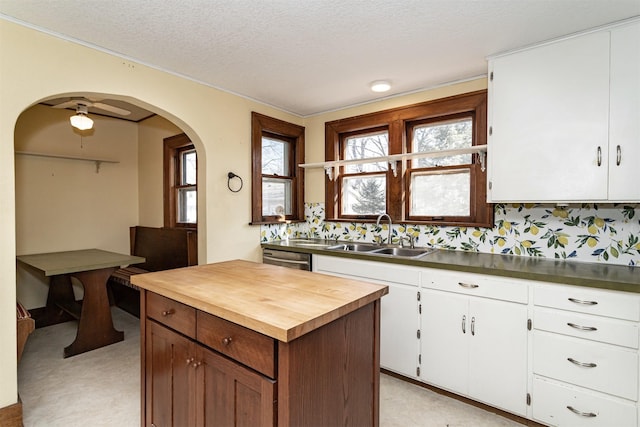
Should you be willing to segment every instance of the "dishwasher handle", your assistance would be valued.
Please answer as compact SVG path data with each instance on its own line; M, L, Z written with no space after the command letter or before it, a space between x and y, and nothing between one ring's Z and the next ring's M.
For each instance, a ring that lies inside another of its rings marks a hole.
M281 263L288 263L302 265L307 265L310 263L306 260L294 260L282 258L278 258L265 255L263 255L263 259L264 259Z

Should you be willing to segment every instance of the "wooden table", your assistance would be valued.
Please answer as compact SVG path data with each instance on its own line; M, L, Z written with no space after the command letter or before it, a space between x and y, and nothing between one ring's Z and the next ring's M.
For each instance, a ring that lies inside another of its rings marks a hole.
M78 320L77 339L63 350L65 358L124 340L124 333L114 328L111 314L106 285L111 274L119 267L145 262L145 258L96 249L81 250L17 256L17 261L38 270L50 279L47 301L47 308L61 310ZM75 300L70 277L76 278L83 286L85 296L81 304Z

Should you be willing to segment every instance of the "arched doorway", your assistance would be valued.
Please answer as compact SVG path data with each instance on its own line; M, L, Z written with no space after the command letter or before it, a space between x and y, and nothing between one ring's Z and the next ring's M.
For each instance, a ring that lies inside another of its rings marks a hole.
M162 138L189 131L179 127L170 120L157 113L137 122L115 118L105 115L90 114L95 123L91 132L79 132L71 127L68 117L74 114L74 110L56 109L39 102L23 112L15 123L16 255L93 247L124 253L129 251L129 227L133 225L162 226ZM16 295L30 309L45 305L48 286L42 279L18 268ZM30 410L23 396L25 412ZM196 142L196 150L202 147Z

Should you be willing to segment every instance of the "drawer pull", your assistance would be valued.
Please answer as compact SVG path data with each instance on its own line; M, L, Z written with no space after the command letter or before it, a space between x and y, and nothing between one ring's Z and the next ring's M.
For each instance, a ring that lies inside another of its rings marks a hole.
M232 338L230 337L226 337L222 339L222 343L226 346L227 346L232 342Z
M574 408L571 406L566 406L567 410L568 409L575 414L584 417L588 417L590 418L595 417L598 415L592 412L585 412L579 411Z
M458 285L462 287L472 289L477 288L480 286L476 284L471 284L462 282L458 282Z
M573 298L568 298L568 300L574 303L584 305L596 305L599 304L595 301L589 301L581 300Z
M171 315L175 313L175 310L173 309L168 309L170 310L165 310L161 312L162 316L166 316L164 317Z
M568 322L567 325L575 329L586 331L597 331L597 328L595 327L587 326L583 326Z
M594 363L584 362L580 362L572 358L567 358L567 360L574 364L582 367L593 368L597 366L598 365Z

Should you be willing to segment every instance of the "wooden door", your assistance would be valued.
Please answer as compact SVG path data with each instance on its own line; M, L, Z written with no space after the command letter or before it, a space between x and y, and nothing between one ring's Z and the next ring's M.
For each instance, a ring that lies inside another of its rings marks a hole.
M274 402L275 382L202 346L198 346L197 356L198 372L196 395L198 411L196 424L189 424L201 427L214 427L232 426L236 427L273 426L275 422L276 407Z
M153 321L146 321L146 425L158 427L178 427L195 425L196 401L194 394L196 382L196 371L194 367L196 346L191 340Z

